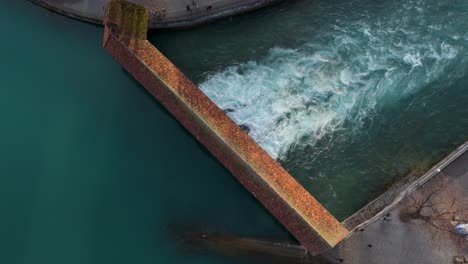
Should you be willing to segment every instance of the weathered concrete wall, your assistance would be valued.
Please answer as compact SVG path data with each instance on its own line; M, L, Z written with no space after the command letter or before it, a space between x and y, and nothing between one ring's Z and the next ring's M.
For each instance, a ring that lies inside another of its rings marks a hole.
M194 0L195 6L192 1L184 0L132 0L132 1L146 6L153 15L149 15L148 28L169 29L174 29L191 27L225 17L243 13L257 9L281 0ZM97 24L103 24L104 8L106 0L31 0L32 2L59 13L81 20ZM154 11L160 11L156 17ZM186 10L189 5L190 11Z
M334 246L348 234L348 230L344 227L308 192L290 175L243 131L196 86L147 40L126 37L130 35L127 31L124 37L113 34L119 30L110 29L108 25L113 25L117 18L109 17L105 22L104 46L107 51L156 98L171 112L173 116L203 144L285 227L313 254L317 254ZM122 1L116 0L111 4L118 4ZM132 24L130 21L124 24Z

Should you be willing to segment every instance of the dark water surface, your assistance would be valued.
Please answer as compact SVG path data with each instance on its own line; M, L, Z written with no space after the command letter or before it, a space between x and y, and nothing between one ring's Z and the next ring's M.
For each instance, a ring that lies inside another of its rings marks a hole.
M250 127L249 135L274 157L336 216L342 218L350 214L380 193L395 180L413 170L426 169L468 138L468 0L379 1L371 0L337 1L305 1L292 1L245 16L237 17L194 30L183 32L156 33L152 38L153 42L193 80L223 109L230 109L229 114L238 124Z
M186 256L177 248L169 224L199 225L194 231L206 230L274 238L290 238L287 233L218 162L213 159L198 143L101 48L102 28L82 23L53 14L25 1L0 1L1 62L0 73L0 263L8 264L175 263L239 263L239 260L202 256Z
M194 230L220 231L245 235L289 239L288 234L217 161L213 158L101 48L102 29L55 15L24 1L0 1L1 60L0 80L0 263L239 263L238 259L185 255L176 247L172 231L181 229L180 224L198 225ZM359 208L381 191L384 186L413 167L436 161L468 137L468 66L467 62L468 20L466 0L436 1L428 0L416 2L390 1L324 1L291 1L254 13L229 19L187 31L154 33L150 39L195 82L201 86L221 106L235 109L232 119L248 123L255 138L338 217L343 218ZM260 98L254 104L247 98Z

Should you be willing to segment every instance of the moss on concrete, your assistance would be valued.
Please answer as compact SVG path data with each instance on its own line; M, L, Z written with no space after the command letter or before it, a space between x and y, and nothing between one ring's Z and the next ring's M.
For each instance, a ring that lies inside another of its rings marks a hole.
M106 9L106 14L108 22L111 22L113 25L112 29L114 34L121 36L134 37L134 38L145 39L147 38L148 22L148 11L146 7L142 5L131 3L125 0L112 0L107 3Z

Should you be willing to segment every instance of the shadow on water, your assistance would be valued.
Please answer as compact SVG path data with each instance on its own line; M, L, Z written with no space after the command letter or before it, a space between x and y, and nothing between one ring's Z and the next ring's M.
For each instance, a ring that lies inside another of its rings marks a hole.
M191 255L209 255L218 257L231 259L237 263L241 261L248 263L289 263L293 264L297 263L306 264L329 264L331 262L321 256L312 256L297 242L291 240L287 241L282 241L263 238L250 237L218 232L207 226L180 224L171 224L168 228L169 233L176 241L180 249L184 254Z

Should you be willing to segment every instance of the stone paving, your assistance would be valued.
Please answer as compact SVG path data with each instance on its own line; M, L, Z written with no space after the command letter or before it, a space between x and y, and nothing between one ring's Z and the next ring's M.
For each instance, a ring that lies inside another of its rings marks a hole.
M230 15L238 14L267 5L276 1L274 0L181 0L128 0L140 4L147 6L151 13L150 18L150 28L166 28L187 27ZM32 0L33 2L44 6L69 16L95 23L102 23L105 4L107 0ZM170 22L178 20L177 24Z
M461 255L468 256L468 240L456 240L446 231L441 231L418 219L414 219L409 222L402 221L399 216L401 211L407 208L408 198L387 213L389 214L383 217L362 229L358 230L349 238L342 242L330 252L331 258L338 263L361 264L445 264L453 263L453 257ZM452 191L458 189L460 201L464 208L468 208L468 151L463 154L438 174L413 193L417 195L424 188L440 188L441 182L445 182L445 187Z

